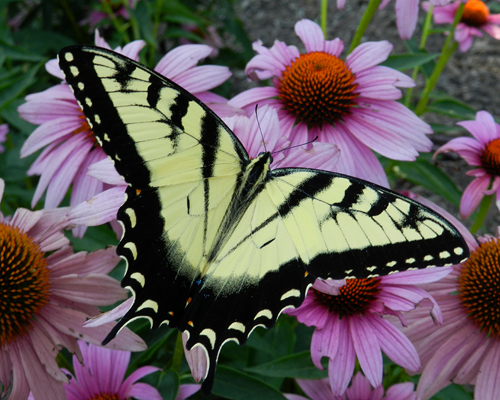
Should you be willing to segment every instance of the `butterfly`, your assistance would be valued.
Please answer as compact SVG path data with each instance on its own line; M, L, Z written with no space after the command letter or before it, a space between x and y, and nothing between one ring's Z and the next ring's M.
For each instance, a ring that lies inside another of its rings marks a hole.
M469 253L463 238L449 222L430 209L393 191L356 178L326 171L304 168L271 169L272 155L267 151L252 159L238 139L213 111L178 85L146 67L117 53L97 47L71 46L59 51L59 64L97 140L127 184L126 198L117 215L125 230L116 252L127 261L127 269L121 284L133 293L134 303L103 342L108 343L129 321L146 317L154 329L165 324L188 334L187 348L202 346L208 358L208 371L202 387L205 394L210 392L220 349L228 340L243 344L257 326L272 327L283 309L299 307L314 279L342 279L376 277L404 270L454 264L464 261Z

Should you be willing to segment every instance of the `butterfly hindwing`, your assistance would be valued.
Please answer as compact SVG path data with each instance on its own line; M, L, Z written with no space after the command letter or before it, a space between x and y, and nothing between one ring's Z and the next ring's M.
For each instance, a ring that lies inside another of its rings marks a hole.
M148 318L154 328L166 324L189 334L188 347L201 346L208 355L208 373L203 384L204 393L211 391L219 350L228 340L243 344L256 326L272 327L283 309L299 306L316 277L338 279L384 275L402 270L461 262L468 254L466 244L452 225L431 210L390 190L353 178L329 172L297 168L270 170L271 154L264 153L251 160L238 139L216 115L192 95L171 81L132 60L108 50L86 46L72 46L59 52L60 65L97 139L129 186L126 191L126 199L117 216L125 228L117 251L127 262L127 270L121 284L132 291L135 302L105 340L110 341L122 327L136 318Z
M271 171L275 178L267 188L272 195L280 216L290 235L296 238L295 245L300 257L307 265L306 269L315 276L325 279L363 278L381 276L405 270L454 264L464 259L468 253L467 248L461 237L450 223L428 208L406 197L374 184L351 177L325 171L292 168Z

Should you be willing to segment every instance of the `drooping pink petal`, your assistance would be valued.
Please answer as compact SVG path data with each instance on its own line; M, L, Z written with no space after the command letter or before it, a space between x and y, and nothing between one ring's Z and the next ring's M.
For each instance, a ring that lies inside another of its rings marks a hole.
M97 226L111 221L115 219L118 210L121 205L123 205L126 186L118 186L109 189L94 196L91 200L81 203L69 212L68 217L73 224L91 226Z
M157 389L152 386L148 384L142 383L136 383L128 392L129 396L139 400L161 400L163 399Z
M366 319L356 315L354 315L349 318L350 331L355 351L362 370L366 377L374 387L380 386L382 382L382 355L380 346L375 333L374 333L370 324L368 324Z
M447 143L440 147L435 153L434 157L440 153L444 153L452 151L457 153L470 165L477 166L481 166L482 162L480 156L484 148L484 146L478 141L471 138L465 137L459 137L451 140Z
M369 68L373 67L386 60L393 48L393 45L387 41L381 41L377 42L369 42L363 43L356 47L346 58L347 64L353 73L357 73Z
M168 52L157 64L154 70L164 76L175 81L175 77L179 74L191 68L195 67L200 60L209 56L213 49L209 46L201 44L190 44L177 47Z
M181 72L175 77L175 82L189 92L201 92L209 90L225 82L231 75L229 68L221 66L211 65L201 66Z
M427 364L422 374L417 387L417 396L424 396L428 393L435 393L446 386L451 383L451 379L459 368L461 364L461 360L468 357L471 353L469 347L465 344L475 332L476 328L470 325L466 326L462 324L462 328L458 330L442 343L438 357L433 357Z
M382 398L384 391L382 387L376 388L372 391L372 389L369 380L365 377L359 372L353 377L351 386L347 389L346 393L349 399L363 399L378 400Z
M98 305L110 305L115 303L117 299L123 299L127 298L127 292L122 288L116 285L116 280L108 276L103 276L99 274L94 275L90 274L83 277L64 276L55 281L52 290L54 296L60 297L72 301L77 301L83 304Z
M497 131L496 124L492 116L488 112L484 111L479 111L476 115L476 120L458 122L457 125L463 126L465 128L484 146L494 140L499 138Z
M55 208L60 204L79 170L86 158L89 150L92 148L93 144L89 141L82 138L81 143L70 153L51 177L46 193L45 207L50 208Z
M58 330L66 334L71 335L78 334L81 339L89 343L100 345L110 331L114 324L108 324L90 329L82 327L87 318L85 314L76 310L65 308L52 308L47 310L50 314L51 322ZM141 351L145 350L145 345L143 341L140 341L136 335L127 330L123 330L106 346L112 349L132 351ZM46 308L52 307L50 304Z
M381 317L375 315L371 315L370 320L371 326L377 329L376 335L381 349L391 360L402 367L415 372L419 370L420 366L420 362L419 357L415 348L408 338L390 323Z
M419 0L396 0L396 20L399 34L401 38L407 40L411 39L417 23L419 7Z
M63 116L58 118L48 121L35 129L24 143L21 149L21 159L39 150L49 144L60 139L81 127L81 124L72 116Z
M334 358L330 358L328 367L329 375L329 381L332 392L334 396L339 396L345 392L351 379L354 369L356 358L356 354L349 328L345 323L340 327L338 339L338 348L343 350L342 351L338 351Z
M189 350L187 349L186 345L188 338L185 332L182 335L182 340L184 348L184 353L192 374L193 378L196 382L199 382L203 379L205 379L208 373L209 361L206 351L202 346L196 346Z
M325 41L323 33L320 27L315 23L307 19L302 19L295 24L295 32L300 38L304 44L307 52L319 52L324 50L324 45Z
M330 386L327 379L323 379L319 380L315 380L297 379L297 382L300 387L309 398L315 400L326 400L332 397Z
M247 107L248 108L254 109L255 104L259 103L259 107L262 105L261 100L272 98L278 96L278 90L274 87L261 87L259 88L254 88L243 92L229 100L228 103L233 106L239 108Z
M366 113L363 115L354 115L345 123L346 127L357 139L368 147L389 158L400 160L413 161L418 156L418 152L407 142L399 135L391 129L391 127L385 124L381 124L379 118Z
M178 396L177 394L176 400L181 400L185 399L189 397L200 390L201 386L196 384L186 384L181 386L179 389Z
M486 193L483 193L487 190L490 182L490 176L485 176L483 177L474 179L467 187L463 193L460 205L460 216L464 219L468 218L477 207Z
M478 372L474 396L478 400L483 400L500 398L500 343L498 342L491 346L484 359Z
M386 175L380 163L370 149L350 134L341 124L337 124L334 128L326 125L323 129L326 134L325 137L331 143L336 145L340 151L340 156L338 162L335 167L335 172L337 172L369 181L385 187L389 187Z
M66 400L63 384L48 376L43 365L38 359L31 344L27 340L23 344L23 348L18 350L23 371L30 389L37 400Z
M416 400L416 396L414 390L414 383L409 382L402 383L396 384L387 389L386 394L384 400Z
M314 364L318 369L324 369L321 363L322 356L332 358L336 356L339 349L339 338L341 326L337 318L331 318L327 320L323 329L316 329L313 335L313 338L311 342L311 357Z

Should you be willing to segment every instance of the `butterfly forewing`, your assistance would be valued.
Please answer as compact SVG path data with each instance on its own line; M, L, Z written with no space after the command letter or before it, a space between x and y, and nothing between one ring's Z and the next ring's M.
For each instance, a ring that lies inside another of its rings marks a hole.
M251 161L237 138L217 116L193 96L168 79L125 57L107 50L84 46L74 46L62 50L59 55L61 68L101 146L129 185L125 201L117 216L125 228L117 252L127 260L127 270L122 285L131 289L134 296L133 306L110 333L105 341L110 341L122 327L135 318L148 318L154 328L166 324L189 334L188 349L198 344L207 351L209 370L202 389L208 393L213 382L217 357L224 343L231 340L243 344L256 326L272 327L284 308L300 306L308 288L317 277L337 279L385 275L401 270L462 262L468 254L467 246L456 230L446 220L420 204L381 187L353 178L323 171L304 169L288 169L269 171L270 156L267 152Z

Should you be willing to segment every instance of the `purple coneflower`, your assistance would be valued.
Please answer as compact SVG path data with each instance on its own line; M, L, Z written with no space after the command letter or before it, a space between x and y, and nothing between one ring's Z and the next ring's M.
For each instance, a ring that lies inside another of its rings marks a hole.
M440 208L422 199L417 199L446 217L460 232L468 244L471 254L468 260L461 264L453 266L453 272L438 282L422 286L436 301L440 305L444 322L442 326L437 326L427 318L429 311L428 307L420 307L404 315L409 326L402 329L415 346L422 362L421 375L416 391L418 399L427 400L450 383L475 385L474 399L479 400L500 399L500 324L498 316L500 312L500 230L496 237L486 236L479 238L479 244L459 221Z
M133 371L125 380L125 376L130 360L130 352L126 351L111 350L79 341L79 346L83 359L81 363L74 355L73 360L74 376L65 371L70 377L69 383L64 385L68 400L108 399L119 400L127 400L131 398L142 400L162 400L161 396L157 389L145 383L136 383L140 378L160 370L152 366L145 366ZM181 385L176 400L185 399L200 389L200 385Z
M353 377L351 385L347 390L345 394L338 396L333 396L331 390L328 379L316 380L303 380L297 379L297 382L304 393L308 395L311 400L416 400L416 395L414 391L414 384L410 382L395 384L388 388L384 397L384 387L372 388L368 379L359 372ZM284 394L288 400L309 400L302 396L293 394Z
M0 240L1 244L0 283L1 304L0 323L0 381L3 386L2 398L9 392L12 399L27 399L30 389L36 400L50 400L65 399L63 383L67 383L67 377L59 368L55 359L61 348L65 347L81 360L81 354L77 344L77 338L96 344L100 344L115 323L110 323L94 329L81 327L88 318L99 314L98 306L113 304L117 301L126 298L126 292L117 281L107 275L115 266L119 259L112 248L89 253L84 252L74 253L62 230L68 228L67 209L41 210L34 212L19 208L11 218L0 215ZM128 330L118 336L118 340L109 347L134 351L144 350L146 346L138 336ZM3 193L4 183L0 179L0 199Z
M451 268L434 268L424 270L406 271L382 277L363 279L351 279L343 281L317 280L309 291L303 304L297 310L286 310L285 313L296 316L299 321L309 326L315 326L311 344L311 354L313 363L322 370L321 357L329 357L328 371L331 390L337 396L344 393L353 375L356 357L364 374L375 388L381 385L383 372L382 351L394 362L414 372L419 369L420 363L417 353L411 342L387 320L382 317L390 314L399 317L401 324L406 324L401 312L411 310L423 300L431 303L433 307L431 313L436 321L441 321L441 313L434 299L427 293L414 285L426 282L435 282L451 272Z
M481 30L486 32L495 39L500 40L500 14L490 14L489 9L484 2L477 0L470 0L466 2L461 19L455 29L454 38L459 45L460 51L465 52L471 47L474 36L483 37ZM442 7L434 7L433 12L434 22L437 24L452 24L457 10L460 5L460 1L457 1L452 4L449 4ZM424 9L428 10L428 3L423 4Z
M303 144L318 136L320 142L334 143L340 150L340 157L336 171L388 186L387 178L379 162L370 149L390 158L401 160L414 160L419 151L430 151L431 143L426 135L432 132L429 126L396 100L402 97L398 87L414 87L414 81L406 75L390 68L376 65L386 60L393 46L387 41L362 43L344 61L339 58L344 44L338 39L327 41L318 25L309 20L301 20L295 26L295 31L305 45L306 53L300 54L297 48L278 41L269 49L256 41L253 47L259 54L247 63L246 72L253 80L273 78L273 86L254 88L241 93L229 101L230 105L243 109L248 113L254 112L255 105L270 105L277 109L284 135L294 144Z
M481 111L476 114L476 119L472 121L462 121L457 124L467 129L475 138L462 137L453 139L438 149L435 155L441 153L453 151L462 156L468 164L479 168L467 172L467 175L475 177L465 190L462 196L460 206L460 216L465 219L470 216L474 210L479 204L485 195L490 195L496 193L496 204L500 210L500 125L496 123L491 115L485 111Z
M66 82L43 91L26 97L26 103L20 106L18 110L22 118L39 125L26 141L21 151L22 158L46 147L28 171L29 175L41 175L32 203L32 207L38 202L45 190L47 190L45 205L49 209L60 204L70 185L74 185L71 194L70 205L77 205L110 187L86 174L90 165L106 158L105 154L98 144L72 92ZM172 50L161 59L155 69L159 73L170 78L206 102L222 103L226 100L207 91L223 82L230 76L229 68L220 66L196 66L198 61L210 55L213 49L205 45L185 45ZM144 41L133 41L122 49L117 47L116 51L134 60L138 60L138 53L144 45ZM50 60L45 67L53 75L63 78L56 60ZM109 46L96 34L96 45L110 49ZM219 108L222 114L228 108L220 103ZM82 227L76 234L82 235L84 231Z

